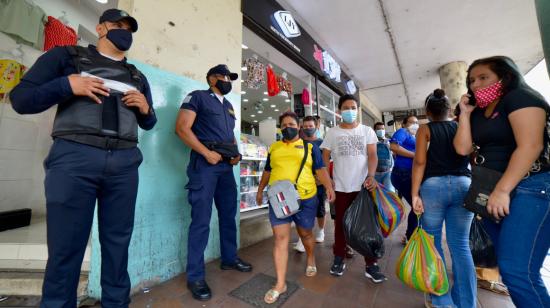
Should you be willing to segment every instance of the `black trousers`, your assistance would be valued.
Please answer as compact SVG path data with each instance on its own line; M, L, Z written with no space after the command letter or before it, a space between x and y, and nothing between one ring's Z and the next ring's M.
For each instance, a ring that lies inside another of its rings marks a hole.
M42 308L76 308L76 295L82 261L90 234L96 201L98 205L98 222L102 261L101 269L102 307L129 307L130 278L127 271L128 259L128 248L133 230L135 206L138 183L138 168L142 161L142 155L138 148L118 150L106 150L57 138L44 162L46 176L45 183L47 214L47 239L49 256L43 285Z

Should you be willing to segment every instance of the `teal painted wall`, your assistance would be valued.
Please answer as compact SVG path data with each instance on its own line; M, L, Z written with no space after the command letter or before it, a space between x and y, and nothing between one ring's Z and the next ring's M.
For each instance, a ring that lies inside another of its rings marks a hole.
M139 140L139 147L143 153L144 159L139 169L140 180L136 206L135 225L129 252L129 273L134 290L144 285L146 286L167 280L185 271L187 251L187 236L190 223L190 206L187 201L187 192L184 188L187 182L186 168L189 160L190 149L182 143L175 133L175 121L183 98L191 91L208 88L207 84L167 72L145 64L132 62L145 74L151 86L154 105L158 121L152 131L140 131ZM91 270L89 278L89 295L94 298L100 298L101 292L100 284L101 256L96 221L94 221L92 240ZM204 257L209 260L219 257L220 251L217 212L214 206L210 225L211 229L209 241ZM236 137L239 141L240 123L240 95L231 93L228 97L237 113ZM239 185L238 167L234 167L235 179ZM238 208L238 199L234 203ZM240 221L237 214L236 221Z

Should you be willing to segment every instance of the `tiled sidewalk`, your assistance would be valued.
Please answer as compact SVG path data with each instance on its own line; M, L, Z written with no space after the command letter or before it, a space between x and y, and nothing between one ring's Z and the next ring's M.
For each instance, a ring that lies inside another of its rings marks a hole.
M291 249L289 253L288 280L297 282L301 287L281 307L381 307L385 308L402 307L424 307L423 297L421 293L407 287L400 282L394 274L396 261L403 247L399 242L399 238L404 233L403 226L393 235L386 240L386 254L379 264L388 277L388 281L377 286L364 277L364 262L361 256L356 255L353 259L347 260L347 269L342 277L337 278L330 275L329 270L332 260L332 253L331 246L333 242L332 229L332 223L329 219L325 242L316 246L316 251L318 275L312 278L305 277L305 254L297 253ZM260 272L271 276L275 276L272 258L272 247L273 241L269 239L247 248L242 249L239 254L243 259L253 264L255 270L250 273L241 273L233 271L223 271L219 269L219 260L207 264L207 280L213 292L213 297L210 301L202 302L194 300L186 287L186 279L184 274L153 288L148 292L135 295L132 299L131 307L158 307L162 308L179 307L253 307L227 294ZM478 307L496 307L501 308L514 307L509 297L478 289Z

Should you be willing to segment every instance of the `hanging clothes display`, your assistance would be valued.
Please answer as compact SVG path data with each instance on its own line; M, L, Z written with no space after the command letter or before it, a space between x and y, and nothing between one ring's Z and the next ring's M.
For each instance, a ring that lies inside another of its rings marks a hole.
M280 90L286 92L288 95L289 98L292 93L293 93L292 83L284 77L282 76L276 76L277 82L279 86Z
M64 24L59 20L51 16L48 16L48 22L46 23L44 32L45 40L43 48L44 51L47 51L54 47L58 46L77 45L77 35L76 31L72 28Z
M0 31L9 35L17 41L17 43L22 43L33 46L41 51L44 44L44 25L47 20L45 12L38 6L28 1L20 0L2 0L0 3Z
M274 72L271 65L268 65L266 70L267 78L267 91L269 96L274 96L281 92L279 85L277 81L277 77Z
M5 59L0 59L0 100L12 89L19 83L26 69L26 67L18 62L13 60Z
M243 82L246 87L253 89L259 89L262 85L266 83L265 74L265 65L259 61L255 56L250 58L243 61L243 66L246 66L247 70L247 78Z
M301 99L302 103L305 105L309 105L311 101L310 94L309 92L305 87L302 92Z

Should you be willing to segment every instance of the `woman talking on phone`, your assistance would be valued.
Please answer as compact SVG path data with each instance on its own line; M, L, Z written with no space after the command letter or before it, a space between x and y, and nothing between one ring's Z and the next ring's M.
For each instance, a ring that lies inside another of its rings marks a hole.
M461 98L460 105L459 127L453 143L459 155L469 155L476 149L476 161L481 167L502 173L487 201L487 211L498 223L484 218L484 224L495 245L498 263L503 281L509 289L513 303L518 307L550 307L550 297L540 275L540 270L550 247L550 155L548 146L549 140L547 121L550 109L542 96L527 85L515 63L510 58L501 56L475 60L469 67L467 77L468 93ZM472 187L476 185L474 176Z

